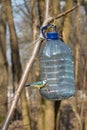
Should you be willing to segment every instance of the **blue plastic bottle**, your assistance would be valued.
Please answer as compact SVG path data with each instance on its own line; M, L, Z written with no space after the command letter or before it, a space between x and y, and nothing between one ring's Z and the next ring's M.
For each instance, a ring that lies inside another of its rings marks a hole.
M46 29L49 27L47 26L43 27L42 30L43 35L46 39L46 40L42 45L40 49L40 76L41 80L47 80L48 84L44 87L40 89L40 91L41 95L50 100L60 100L71 97L74 93L75 92L74 75L74 70L73 66L71 50L70 49L64 42L59 39L59 36L57 32L56 33L56 28L54 25L54 31L52 32L48 32L46 36L45 37L44 30L45 29Z

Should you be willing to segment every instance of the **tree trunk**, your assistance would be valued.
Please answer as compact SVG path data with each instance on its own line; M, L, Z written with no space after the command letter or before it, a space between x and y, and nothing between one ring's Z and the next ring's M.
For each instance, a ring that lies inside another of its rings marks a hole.
M40 27L42 25L44 18L45 14L44 16L45 9L45 5L44 7L45 3L45 0L38 0L38 5L39 13L40 23Z
M54 130L55 124L55 116L54 112L55 114L54 110L55 112L54 106L54 102L52 101L50 101L43 99L44 103L44 112L42 108L42 112L43 112L41 116L43 117L43 120L39 120L44 122L40 124L44 125L43 126L44 130ZM50 9L50 5L52 5L53 5L53 1L47 0L45 0L45 8L44 6L45 10L45 19L47 19L50 15L50 11L49 13ZM44 10L40 10L42 11L40 14L43 14L43 11ZM51 9L53 9L52 6L51 7ZM43 7L42 5L42 9L43 9ZM52 14L52 10L51 11Z
M5 16L7 15L5 15L4 0L2 0L0 4L1 4L0 13L0 123L2 122L6 114L7 108L7 100L6 102L7 98L7 92L8 78L8 67L6 55L6 21Z
M69 41L71 28L71 14L69 14L65 16L63 20L64 20L62 31L62 34L64 42L67 44ZM73 1L71 0L66 0L65 11L67 8L67 10L72 8L73 6ZM66 128L66 124L65 123L63 127L64 127L65 130ZM59 114L59 116L60 116L60 115ZM58 129L58 128L57 127L57 129Z
M57 129L59 122L58 123L59 120L58 119L60 111L59 110L61 102L62 101L55 101L55 107L54 105L55 109L55 122L54 120L55 125L55 129L57 130L58 128ZM56 2L52 1L52 4L51 4L53 8L52 9L52 16L55 16L59 14L60 12L60 1L59 0L55 0L55 1ZM55 20L55 18L53 22L57 27L57 32L60 33L62 29L61 24L61 19Z
M35 41L36 40L39 33L39 29L40 25L39 16L38 3L38 1L36 0L32 0L31 4L32 8L31 14L32 16L32 31L33 29L32 36L32 40Z
M71 22L71 14L67 14L69 15L65 16L64 20L63 31L63 38L66 43L68 43L70 34ZM66 3L65 9L67 9L67 10L71 8L72 8L73 4L73 1L71 0L67 0Z
M27 101L26 96L25 90L24 89L21 96L21 100L22 112L23 124L25 129L23 130L31 130L30 117L28 105Z
M43 130L54 130L55 125L54 121L55 122L54 109L54 102L52 101L47 101L46 99L45 104L45 122L44 126L45 124L45 129Z
M10 34L10 38L11 52L12 67L13 77L13 85L15 90L18 85L18 83L21 77L22 72L22 68L21 66L19 52L18 44L16 32L14 24L14 22L12 14L11 0L6 0L7 14L7 18ZM22 108L25 108L23 109L22 109L22 113L24 125L26 126L26 130L30 130L30 123L29 125L30 121L29 113L28 111L26 97L25 92L25 88L24 91L22 93L21 100Z
M30 93L31 96L30 97L31 113L32 123L32 129L34 130L35 129L39 129L37 128L38 126L38 119L39 111L37 110L39 110L38 106L40 102L38 91L37 89L31 89L29 93ZM31 29L32 27L32 41L35 41L36 40L39 33L40 22L39 19L38 3L38 0L32 0L30 4L31 4L31 15L32 19L31 20L32 24ZM32 69L32 71L30 77L33 77L31 79L31 83L35 81L38 81L39 77L38 79L39 75L38 68L39 67L38 64L38 58L37 55L34 63L31 69ZM36 109L36 111L32 111L35 109Z
M59 0L55 0L55 2L52 0L52 2L50 2L50 3L52 7L52 12L51 10L52 13L53 18L54 17L58 15L59 13L60 15L60 1ZM61 19L56 20L54 19L53 23L56 24L58 33L59 33L63 30L60 29L62 29L61 22L62 24Z
M13 78L14 91L18 85L17 85L20 79L22 71L22 69L20 61L19 50L17 38L16 32L14 24L14 22L12 14L11 0L6 0L7 14L7 20L9 28L10 34L10 39L11 53L12 66Z

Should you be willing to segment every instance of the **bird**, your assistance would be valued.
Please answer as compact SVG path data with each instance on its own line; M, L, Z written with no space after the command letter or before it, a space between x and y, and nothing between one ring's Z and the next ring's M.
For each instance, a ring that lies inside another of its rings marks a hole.
M40 89L43 87L45 87L47 83L47 80L42 80L44 81L38 81L31 84L25 84L25 87L34 87Z

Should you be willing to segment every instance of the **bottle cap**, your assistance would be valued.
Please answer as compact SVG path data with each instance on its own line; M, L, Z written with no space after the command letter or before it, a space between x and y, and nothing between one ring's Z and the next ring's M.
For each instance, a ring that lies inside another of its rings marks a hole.
M48 32L47 35L47 39L57 40L59 37L58 33L56 32Z

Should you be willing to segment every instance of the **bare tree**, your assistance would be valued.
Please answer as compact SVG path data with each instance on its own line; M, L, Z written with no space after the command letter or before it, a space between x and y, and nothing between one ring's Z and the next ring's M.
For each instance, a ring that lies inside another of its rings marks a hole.
M13 78L13 82L14 90L17 89L18 83L20 79L22 72L22 68L21 66L19 52L18 41L15 28L14 23L14 22L12 14L11 0L7 0L9 1L5 1L5 3L7 14L6 12L7 20L8 24L10 33L10 37L11 53L12 66ZM23 117L24 125L29 123L30 119L29 118L28 108L26 99L25 88L24 91L22 93L21 98L22 114ZM30 130L30 125L26 125L28 126L25 126L27 130Z
M64 17L64 21L63 30L63 38L66 43L68 43L70 35L70 32L71 28L70 30L71 26L71 14L68 14L68 15ZM73 1L71 0L67 0L66 3L65 9L67 9L72 8L73 4Z
M0 120L1 122L4 118L6 114L7 108L7 100L6 102L7 98L7 92L8 78L8 65L6 55L6 17L4 5L4 0L2 0L0 3L0 106L1 104L0 111Z

